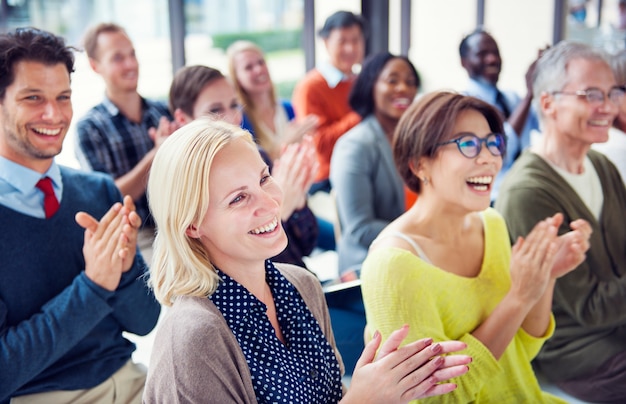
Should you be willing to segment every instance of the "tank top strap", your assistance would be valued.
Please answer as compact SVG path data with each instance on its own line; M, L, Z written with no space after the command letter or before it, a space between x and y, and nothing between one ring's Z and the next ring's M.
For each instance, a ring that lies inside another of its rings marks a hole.
M392 237L396 237L401 239L409 243L414 250L416 255L426 262L432 265L432 263L428 258L422 249L416 241L407 235L403 233L396 231L391 231L379 236L371 243L373 244L380 240L384 238Z

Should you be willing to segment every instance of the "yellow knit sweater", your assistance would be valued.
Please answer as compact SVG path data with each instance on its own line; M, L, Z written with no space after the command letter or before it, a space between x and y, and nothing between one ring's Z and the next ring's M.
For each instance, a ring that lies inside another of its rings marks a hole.
M424 402L455 403L566 403L560 399L541 391L530 362L537 354L546 339L552 335L555 323L552 317L546 335L542 338L532 337L520 328L500 359L496 360L488 349L470 334L488 317L510 288L509 266L511 253L506 225L500 215L493 208L482 212L485 229L485 248L483 264L479 276L472 278L466 278L446 272L424 261L406 250L395 248L378 248L370 253L362 267L362 289L369 329L380 331L384 339L404 324L412 326L405 343L430 336L434 341L453 340L464 341L469 347L462 353L470 355L473 359L468 373L453 381L459 385L453 393L424 400Z

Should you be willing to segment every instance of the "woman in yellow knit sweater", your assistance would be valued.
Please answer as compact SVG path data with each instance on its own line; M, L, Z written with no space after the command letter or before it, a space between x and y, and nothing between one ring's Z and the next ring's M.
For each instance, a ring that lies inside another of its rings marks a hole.
M404 114L395 132L393 149L396 165L407 186L420 195L415 205L386 228L372 245L362 270L362 287L369 328L380 331L385 338L402 323L411 325L410 341L428 336L438 340L458 339L467 343L467 354L473 357L472 370L458 381L458 388L449 395L436 398L436 402L502 402L563 402L557 398L541 391L530 363L554 329L551 305L555 279L574 269L583 259L591 230L588 223L578 220L571 223L571 232L557 238L557 229L563 219L560 214L542 220L524 239L520 238L511 249L506 225L500 215L489 207L491 185L501 167L505 146L501 118L496 110L478 99L448 92L439 92L424 96Z

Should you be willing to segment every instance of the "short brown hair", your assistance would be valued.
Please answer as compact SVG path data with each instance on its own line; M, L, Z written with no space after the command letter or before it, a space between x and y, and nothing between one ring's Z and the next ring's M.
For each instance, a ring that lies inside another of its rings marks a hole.
M446 91L427 93L408 108L402 116L395 130L392 146L395 164L397 169L408 188L419 194L421 190L421 181L414 173L411 168L411 163L416 167L419 160L423 157L431 158L435 156L439 144L448 140L453 136L452 130L460 114L467 110L475 110L483 115L487 121L492 133L498 133L503 134L503 125L499 112L489 104L476 98Z
M169 108L172 115L174 115L176 109L179 109L186 114L194 119L193 112L194 106L202 90L209 84L219 79L224 79L225 77L219 70L209 67L201 65L187 66L178 70L173 79L170 87L169 96Z
M97 41L100 34L105 33L114 33L121 32L126 34L126 31L120 26L114 23L100 23L88 29L84 36L83 41L84 49L88 57L92 59L97 59L96 55L97 51Z

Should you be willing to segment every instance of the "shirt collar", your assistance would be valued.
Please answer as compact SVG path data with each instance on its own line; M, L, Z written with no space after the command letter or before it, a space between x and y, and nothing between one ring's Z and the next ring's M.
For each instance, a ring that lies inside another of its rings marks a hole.
M329 62L322 62L317 68L320 73L328 84L329 88L335 88L341 81L350 80L352 76L348 76L334 66Z
M118 107L105 95L103 100L102 103L105 108L107 111L111 116L115 116L121 113ZM141 101L142 105L142 109L145 109L146 105L146 100L142 97L140 96Z
M55 190L61 190L62 186L62 180L59 166L53 161L49 169L43 174L33 170L0 156L0 179L13 187L21 193L26 194L32 191L40 179L47 176L51 178Z
M470 78L468 85L468 91L470 94L473 93L483 94L494 99L498 90L497 87L489 83Z

